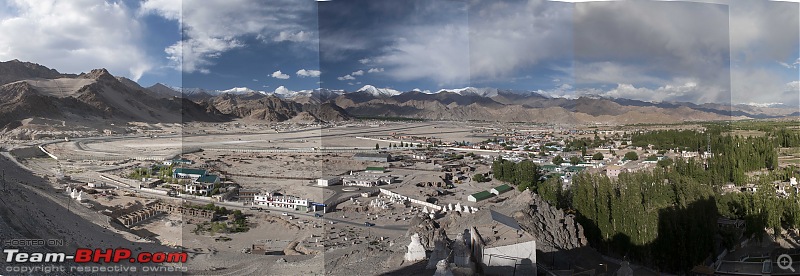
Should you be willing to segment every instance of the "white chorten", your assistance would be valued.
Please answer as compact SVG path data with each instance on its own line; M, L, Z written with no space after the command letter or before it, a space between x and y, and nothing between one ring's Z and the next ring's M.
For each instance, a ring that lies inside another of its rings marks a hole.
M419 235L416 233L411 236L411 243L407 246L408 250L405 256L405 260L412 262L424 260L426 257L425 247L421 244Z

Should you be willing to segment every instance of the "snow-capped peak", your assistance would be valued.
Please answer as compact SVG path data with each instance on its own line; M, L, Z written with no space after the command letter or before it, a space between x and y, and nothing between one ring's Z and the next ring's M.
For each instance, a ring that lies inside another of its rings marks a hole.
M452 89L441 89L436 93L445 92L451 92L456 93L462 95L474 95L484 97L492 97L498 95L498 89L494 88L486 88L464 87L466 88Z
M369 93L374 96L379 97L389 97L401 94L402 92L393 89L387 88L377 88L371 85L366 85L356 91L357 92L365 92Z
M267 94L262 91L259 91L255 90L245 87L235 87L230 89L224 90L218 90L217 92L220 94L227 94L225 93L234 94L239 94L256 93Z
M750 102L748 103L743 103L743 105L747 105L747 106L763 108L778 107L784 105L783 103L778 103L774 102L770 103L762 103Z
M429 90L422 90L418 88L415 88L410 91L413 91L418 92L426 94L434 94L438 92L433 92Z

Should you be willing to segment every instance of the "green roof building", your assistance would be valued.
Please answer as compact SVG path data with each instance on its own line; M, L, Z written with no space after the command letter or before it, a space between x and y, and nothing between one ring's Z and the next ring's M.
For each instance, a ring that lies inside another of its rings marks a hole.
M586 169L586 167L578 166L570 166L566 168L567 173L568 172L580 172Z
M220 178L216 175L206 175L204 176L200 177L195 181L199 183L210 184L215 184L220 182Z
M510 191L514 189L505 184L504 184L490 190L490 194L491 193L495 195L499 195Z
M479 202L495 196L495 195L487 191L482 191L468 196L468 201L473 202Z
M198 169L180 168L176 168L173 172L173 177L176 178L198 178L206 175L207 174L207 170Z
M551 165L547 164L549 165L543 165L541 166L542 170L549 172L553 172L558 171L559 166L555 165Z

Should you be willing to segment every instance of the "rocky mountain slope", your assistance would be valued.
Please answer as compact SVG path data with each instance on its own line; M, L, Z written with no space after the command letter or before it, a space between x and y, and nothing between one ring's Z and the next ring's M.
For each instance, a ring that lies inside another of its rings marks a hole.
M198 94L195 98L187 97L171 88L159 84L146 88L127 78L114 76L104 69L98 69L78 75L62 73L37 64L14 60L0 63L0 129L10 130L21 126L23 121L33 118L40 118L61 121L74 125L101 127L105 125L118 124L124 125L128 122L163 123L179 123L193 121L218 122L240 118L269 121L287 121L299 115L298 121L321 121L346 120L351 117L342 109L330 103L318 104L303 104L257 93L238 94L202 95Z

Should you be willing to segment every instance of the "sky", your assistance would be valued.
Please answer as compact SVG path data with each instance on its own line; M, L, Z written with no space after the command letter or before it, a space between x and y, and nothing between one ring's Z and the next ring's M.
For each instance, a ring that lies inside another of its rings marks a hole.
M582 1L504 0L492 1L464 0L335 0L323 2L307 0L0 0L0 61L16 59L38 63L67 73L87 72L95 68L106 68L113 74L135 80L145 87L160 82L171 86L220 90L241 87L270 92L282 86L291 90L324 88L354 91L367 84L382 88L430 91L468 86L530 91L557 97L595 95L651 101L682 101L698 103L782 103L795 106L800 105L800 10L798 2L713 0L691 1Z

